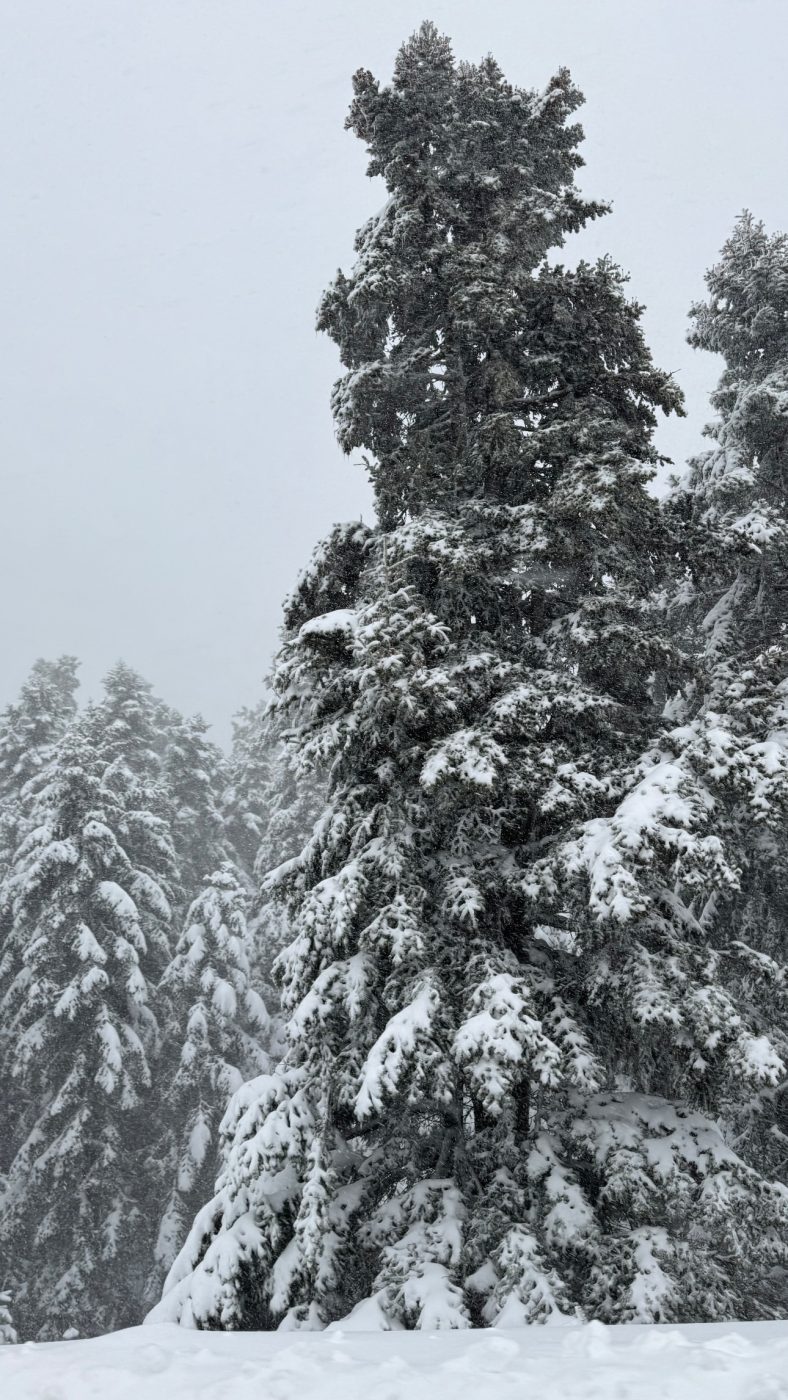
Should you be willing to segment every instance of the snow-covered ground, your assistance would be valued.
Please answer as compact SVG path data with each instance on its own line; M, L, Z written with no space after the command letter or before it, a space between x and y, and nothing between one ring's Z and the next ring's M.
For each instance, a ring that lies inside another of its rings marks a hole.
M220 1400L786 1400L788 1396L788 1326L787 1322L704 1326L585 1326L503 1331L377 1334L330 1330L326 1333L197 1333L168 1325L140 1327L93 1340L0 1347L0 1395L3 1400Z

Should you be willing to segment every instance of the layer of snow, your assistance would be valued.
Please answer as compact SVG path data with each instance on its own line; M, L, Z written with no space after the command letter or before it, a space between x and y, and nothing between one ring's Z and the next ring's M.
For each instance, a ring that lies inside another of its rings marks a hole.
M348 636L352 636L356 629L356 614L354 610L348 609L339 609L320 615L304 623L301 627L299 633L300 638L319 635L329 635L333 633L338 633Z
M536 1327L510 1332L366 1333L340 1328L321 1333L199 1333L167 1325L136 1328L91 1340L0 1347L0 1394L6 1400L211 1400L527 1400L757 1400L783 1400L788 1394L788 1322L699 1326L602 1326Z

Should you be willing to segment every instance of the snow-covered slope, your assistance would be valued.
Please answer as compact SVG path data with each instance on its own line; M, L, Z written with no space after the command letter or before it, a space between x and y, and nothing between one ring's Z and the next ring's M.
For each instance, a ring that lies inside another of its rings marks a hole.
M337 1329L322 1333L197 1333L166 1325L132 1329L91 1340L0 1347L0 1394L4 1400L242 1400L511 1400L739 1400L788 1400L788 1326L787 1322L704 1326L604 1327L600 1324L515 1331L372 1334Z

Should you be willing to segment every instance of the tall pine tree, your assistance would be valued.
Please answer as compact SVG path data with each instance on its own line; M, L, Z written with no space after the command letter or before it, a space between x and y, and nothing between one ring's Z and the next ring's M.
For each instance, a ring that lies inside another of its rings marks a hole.
M427 24L400 50L390 87L360 71L348 123L370 150L369 174L385 178L388 203L358 234L353 272L339 275L322 302L318 323L337 341L346 370L332 398L342 447L368 451L380 528L339 527L320 549L288 605L274 688L298 735L299 762L329 767L329 801L303 853L279 870L296 936L278 962L291 1044L277 1072L243 1088L226 1115L226 1163L215 1198L200 1212L154 1316L206 1326L321 1326L352 1311L361 1325L427 1327L511 1324L577 1314L611 1321L714 1317L769 1308L758 1279L785 1198L760 1180L685 1097L711 1103L719 1083L777 1081L783 1068L771 1046L749 1031L700 932L666 918L635 857L650 819L639 794L621 816L642 756L662 729L662 699L690 664L669 636L655 594L671 570L675 544L647 485L659 461L652 440L656 409L680 410L679 391L652 363L619 270L607 260L568 271L545 256L600 211L573 188L581 130L568 120L581 99L564 70L539 94L510 87L493 60L456 66L448 41ZM681 849L688 880L725 863L708 830L708 812L661 786L658 819Z
M142 1165L148 1131L146 1104L158 1036L146 966L149 962L148 931L158 943L165 897L150 871L136 866L123 841L136 828L115 785L107 780L98 714L90 712L64 736L42 780L31 830L19 848L3 888L3 913L8 929L0 970L3 1073L20 1091L3 1126L10 1159L0 1195L0 1251L14 1289L17 1325L24 1337L60 1337L69 1326L89 1335L138 1321L156 1216Z
M736 876L712 892L698 910L726 946L730 973L736 972L760 1026L778 1039L784 1059L788 1051L788 669L788 237L770 234L747 212L740 217L715 266L707 274L708 298L692 308L691 344L722 356L725 368L711 401L718 417L705 431L712 445L692 463L671 504L690 524L695 548L675 606L693 636L702 661L698 689L678 709L672 744L682 763L714 796L718 831L723 835ZM738 1132L759 1164L785 1177L788 1172L788 1104L783 1084L751 1099L748 1125Z

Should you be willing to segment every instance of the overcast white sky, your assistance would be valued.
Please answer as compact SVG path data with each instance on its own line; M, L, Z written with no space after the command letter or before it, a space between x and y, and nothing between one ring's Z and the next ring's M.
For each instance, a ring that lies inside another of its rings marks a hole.
M362 65L388 79L397 47L423 18L431 17L453 37L456 55L474 60L490 50L516 84L540 88L559 65L568 65L586 97L583 189L614 201L614 212L576 240L567 256L611 253L631 274L631 293L647 305L646 330L658 363L675 372L688 397L689 420L662 428L659 441L679 463L697 447L718 366L685 345L686 311L739 210L747 205L772 228L788 228L788 100L785 82L788 0L285 0L0 0L0 298L0 477L2 481L0 706L13 697L35 657L69 651L82 656L86 693L119 655L145 674L172 705L204 713L223 742L234 710L257 699L276 641L282 600L315 542L333 521L371 513L362 467L340 456L327 403L339 366L333 346L313 332L316 301L338 265L351 263L353 231L383 200L366 177L363 147L343 129L353 70Z

